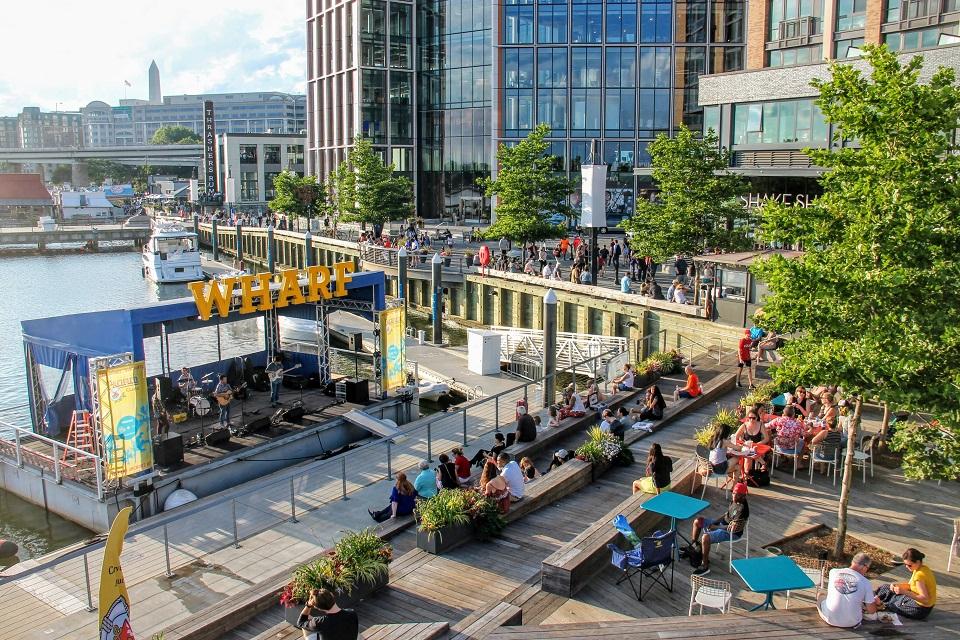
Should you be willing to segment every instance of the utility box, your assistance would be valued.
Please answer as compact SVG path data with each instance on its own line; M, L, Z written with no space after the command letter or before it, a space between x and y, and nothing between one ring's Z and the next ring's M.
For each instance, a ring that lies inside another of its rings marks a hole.
M494 332L479 330L468 330L468 369L472 372L482 375L497 375L500 371L501 334Z

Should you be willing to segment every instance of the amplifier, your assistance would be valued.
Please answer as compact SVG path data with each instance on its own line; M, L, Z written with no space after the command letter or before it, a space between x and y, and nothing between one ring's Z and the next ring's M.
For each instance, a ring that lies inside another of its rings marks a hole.
M262 416L250 421L246 425L246 432L253 433L269 429L271 425L271 416Z
M348 379L343 381L345 388L345 401L356 404L367 404L369 401L369 392L368 381L365 379Z
M231 435L229 429L218 428L206 433L204 440L206 445L213 446L223 444L229 442Z
M154 454L157 465L161 467L170 467L182 462L184 458L184 454L183 439L181 434L176 432L169 432L154 438Z
M306 411L302 405L294 406L284 411L281 415L281 420L289 422L294 422L300 420L305 415Z
M300 390L306 388L308 381L306 377L301 375L284 374L282 381L282 386L289 389Z

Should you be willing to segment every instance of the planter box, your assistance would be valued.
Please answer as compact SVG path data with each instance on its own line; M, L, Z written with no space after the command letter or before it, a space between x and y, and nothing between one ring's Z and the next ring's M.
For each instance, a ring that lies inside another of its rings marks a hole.
M461 525L456 525L445 527L436 532L417 531L417 547L431 554L439 555L456 547L472 539L474 535L474 528L472 523Z
M657 381L661 377L659 373L654 372L650 373L645 373L635 376L634 385L633 385L635 389L644 388Z
M389 571L372 583L363 582L356 584L349 595L338 593L336 599L337 605L342 608L352 608L363 600L387 585L389 581ZM284 607L284 620L292 626L297 626L300 613L303 609L303 605L289 607Z

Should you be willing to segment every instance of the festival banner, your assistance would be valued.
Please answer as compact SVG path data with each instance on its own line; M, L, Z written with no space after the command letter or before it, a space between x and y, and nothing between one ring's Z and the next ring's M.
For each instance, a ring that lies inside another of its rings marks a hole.
M124 581L120 560L124 538L128 528L132 507L125 507L117 515L110 529L104 550L99 591L99 608L98 612L99 628L98 640L135 640L130 621L130 606L129 597Z
M380 313L380 324L382 363L383 389L388 392L392 390L406 385L405 342L405 310L403 306L398 306Z
M152 469L154 464L152 448L148 396L144 361L97 369L97 407L101 425L107 478L112 479L120 478Z

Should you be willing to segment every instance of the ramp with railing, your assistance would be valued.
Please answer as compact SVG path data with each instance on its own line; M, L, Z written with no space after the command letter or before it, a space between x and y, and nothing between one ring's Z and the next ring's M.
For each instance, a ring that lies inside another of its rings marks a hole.
M501 335L500 361L509 364L511 372L525 379L534 379L542 376L541 365L543 358L543 330L513 328L495 325L487 330ZM589 361L600 367L605 365L606 360L597 358L603 353L618 354L628 350L628 340L623 337L566 332L558 332L556 361L558 368L571 367L578 363ZM591 368L576 371L576 373L591 374L597 373Z

